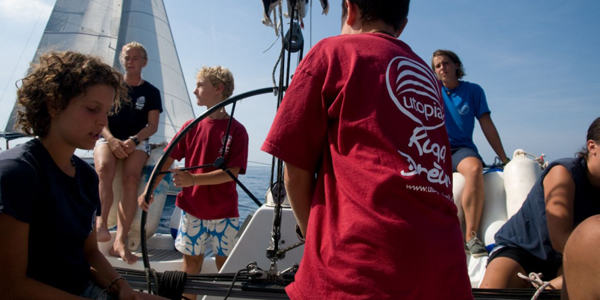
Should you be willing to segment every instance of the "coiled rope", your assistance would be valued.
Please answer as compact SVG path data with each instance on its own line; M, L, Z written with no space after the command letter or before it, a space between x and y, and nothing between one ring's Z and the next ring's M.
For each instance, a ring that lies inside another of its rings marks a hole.
M532 300L537 300L538 298L544 290L548 287L549 287L554 290L555 289L551 284L551 283L547 281L545 282L541 280L542 273L537 273L531 272L528 277L519 272L518 274L519 278L523 279L531 283L537 290L536 292L531 299Z
M187 278L187 273L182 271L166 271L161 275L160 285L158 285L158 295L174 300L181 300L184 290L184 286L186 282Z

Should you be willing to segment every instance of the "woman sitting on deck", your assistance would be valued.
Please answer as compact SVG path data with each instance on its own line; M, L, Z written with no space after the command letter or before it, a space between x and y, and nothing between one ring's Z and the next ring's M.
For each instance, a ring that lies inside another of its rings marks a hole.
M117 162L123 159L122 178L122 197L119 205L117 222L118 226L114 244L109 253L113 256L120 257L129 264L135 263L138 259L127 249L127 236L137 209L137 191L142 169L150 153L148 138L158 131L159 115L162 111L160 91L150 83L142 79L141 74L148 61L148 56L144 47L135 41L124 45L120 57L120 61L125 70L124 79L128 86L128 92L131 102L127 104L117 113L109 117L109 121L106 127L102 130L101 137L94 150L94 162L100 181L99 189L103 210L101 215L98 219L98 240L102 243L111 239L107 226L108 218L114 198L113 189L113 181L115 177Z
M528 282L519 278L516 274L542 273L543 279L549 281L554 288L561 289L563 285L562 272L563 254L568 238L577 226L592 215L600 214L600 204L598 200L600 193L600 118L597 118L588 129L586 145L576 158L565 158L554 161L546 168L531 190L521 208L495 235L496 246L490 254L486 272L480 288L522 288L531 286Z

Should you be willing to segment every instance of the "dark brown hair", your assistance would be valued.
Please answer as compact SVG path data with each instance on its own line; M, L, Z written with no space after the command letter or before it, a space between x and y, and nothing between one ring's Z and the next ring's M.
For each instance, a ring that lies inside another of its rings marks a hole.
M592 123L588 129L586 139L586 144L582 149L582 150L577 153L576 152L577 157L581 157L586 159L587 161L589 153L587 146L587 141L593 140L595 143L600 144L600 117L597 117Z
M453 52L449 50L444 50L441 49L437 50L433 53L431 65L433 70L435 70L435 67L433 62L433 58L444 55L445 56L449 58L453 63L457 65L456 75L457 79L461 79L462 78L466 75L463 65L458 56Z
M25 134L44 137L48 134L51 118L50 109L60 112L66 108L72 99L86 93L88 87L99 84L105 84L111 86L115 91L113 106L113 111L118 111L122 101L128 101L127 88L120 73L96 57L71 51L64 52L51 52L41 56L38 64L32 64L28 76L20 80L21 84L17 91L17 102L19 106L15 128Z

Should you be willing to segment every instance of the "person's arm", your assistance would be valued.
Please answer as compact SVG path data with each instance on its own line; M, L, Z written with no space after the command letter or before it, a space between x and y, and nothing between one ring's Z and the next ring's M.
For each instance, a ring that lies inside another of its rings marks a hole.
M315 179L314 174L308 171L285 162L284 175L284 180L287 196L298 224L303 236L306 238L307 227L309 218L314 190L314 185Z
M574 228L573 225L575 184L570 173L563 166L557 165L551 169L543 180L544 192L546 207L546 215L551 244L556 251L563 253L564 248L568 239Z
M159 123L160 111L158 110L152 110L148 112L148 124L135 135L135 136L140 142L148 138L152 135L157 132ZM129 147L127 147L128 153L132 153L135 149L136 145L134 141L130 139L128 139L123 142Z
M112 283L108 292L116 296L121 300L128 299L143 300L129 285L125 279L120 279L120 275L115 270L106 259L104 255L98 250L95 227L84 243L84 252L85 258L90 265L92 277L97 285L102 288L107 288Z
M187 187L195 185L215 185L233 181L233 178L226 172L222 170L215 170L211 172L205 173L193 174L189 172L185 171L181 171L177 169L172 169L171 172L173 172L173 182L179 187ZM239 167L232 167L228 169L237 179L237 175L238 176L240 169Z
M126 150L126 146L124 142L114 137L110 131L108 125L107 125L103 128L102 133L102 137L106 140L109 147L109 148L117 158L122 159L127 157L128 156L128 152Z
M28 248L29 224L22 222L7 214L0 214L0 294L3 299L63 299L67 300L84 298L76 296L33 279L27 276L26 272L28 263Z
M154 201L153 196L150 197L149 203L145 202L146 191L148 190L148 182L143 192L138 198L138 204L141 209L147 212L148 210L149 205ZM175 159L168 157L162 167L161 172L164 172L170 169ZM156 178L154 185L155 186L151 189L154 191L159 183L161 182L165 175L163 174L159 174Z
M484 134L490 145L497 155L502 162L506 162L507 156L505 152L498 132L491 118L490 113L484 113L479 119L479 121L482 131Z

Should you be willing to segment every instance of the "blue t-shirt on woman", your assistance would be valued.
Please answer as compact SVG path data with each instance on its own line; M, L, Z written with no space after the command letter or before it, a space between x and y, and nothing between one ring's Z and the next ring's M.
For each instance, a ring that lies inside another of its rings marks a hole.
M473 141L473 137L475 118L479 119L484 114L490 112L483 89L477 84L466 81L459 81L459 85L453 89L448 89L442 86L445 111L445 122L449 137L450 143L452 148L464 147L468 147L476 151L478 150Z

